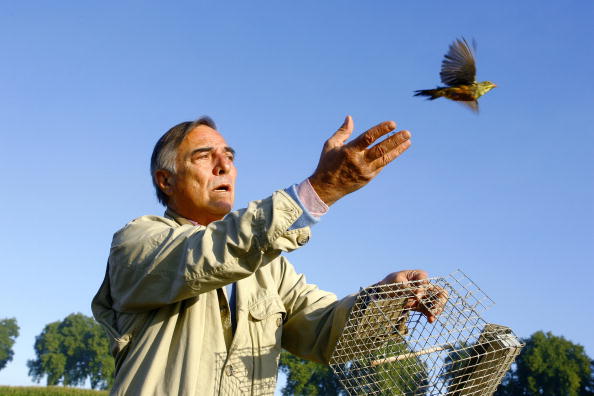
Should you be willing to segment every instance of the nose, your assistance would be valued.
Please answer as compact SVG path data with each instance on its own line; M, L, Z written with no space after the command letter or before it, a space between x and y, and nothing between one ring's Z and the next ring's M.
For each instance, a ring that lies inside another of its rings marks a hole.
M216 176L223 175L229 173L230 169L231 169L232 163L226 155L227 154L218 154L215 159L215 163L213 169L213 174Z

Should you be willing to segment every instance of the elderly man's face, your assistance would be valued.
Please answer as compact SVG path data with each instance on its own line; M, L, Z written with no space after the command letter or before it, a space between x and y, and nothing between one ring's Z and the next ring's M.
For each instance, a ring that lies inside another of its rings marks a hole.
M234 151L227 144L224 138L215 130L205 125L199 125L190 132L179 146L176 159L176 175L172 176L169 185L170 190L165 192L169 195L169 206L176 212L185 217L204 225L222 218L231 211L234 201L234 186L237 172L234 163Z

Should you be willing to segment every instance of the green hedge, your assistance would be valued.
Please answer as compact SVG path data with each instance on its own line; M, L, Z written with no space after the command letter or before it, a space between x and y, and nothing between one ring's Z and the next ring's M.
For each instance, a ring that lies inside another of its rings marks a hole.
M22 387L0 386L0 396L75 396L108 396L108 391L99 391L69 387L53 386L40 386Z

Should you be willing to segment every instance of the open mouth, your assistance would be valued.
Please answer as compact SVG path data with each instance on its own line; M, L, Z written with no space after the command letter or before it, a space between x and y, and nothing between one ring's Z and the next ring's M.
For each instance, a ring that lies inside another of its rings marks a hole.
M231 185L227 184L222 184L224 185L217 186L214 190L214 191L221 192L227 192L231 191Z

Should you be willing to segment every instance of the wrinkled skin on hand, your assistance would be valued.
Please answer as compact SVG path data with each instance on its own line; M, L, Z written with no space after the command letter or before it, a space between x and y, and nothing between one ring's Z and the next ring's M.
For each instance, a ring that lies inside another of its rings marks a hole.
M309 180L319 197L329 206L344 196L359 189L364 186L377 176L382 169L410 147L410 132L403 130L370 147L377 139L393 131L396 127L396 123L392 121L382 122L358 136L348 143L344 143L353 133L353 122L351 117L347 116L342 126L325 142L317 168Z

